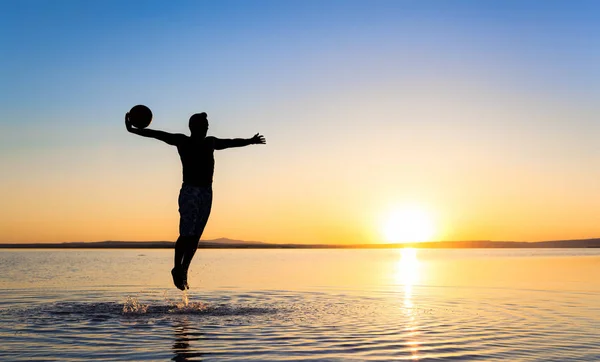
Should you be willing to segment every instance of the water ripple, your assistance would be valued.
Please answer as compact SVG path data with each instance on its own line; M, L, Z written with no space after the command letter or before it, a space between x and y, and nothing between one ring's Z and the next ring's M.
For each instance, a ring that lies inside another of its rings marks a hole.
M550 298L546 292L515 290L509 295L483 289L460 290L460 295L440 292L439 288L415 287L409 297L404 291L358 294L353 292L283 291L224 291L182 296L177 300L153 291L123 297L105 292L103 300L91 291L80 290L71 296L77 302L59 298L35 297L34 292L11 290L26 295L13 304L5 291L0 316L3 348L0 352L0 360L22 361L56 359L65 360L174 360L178 361L243 360L280 361L305 360L381 361L402 360L446 361L487 360L557 361L600 360L600 348L597 316L599 297L595 292L584 295L566 293Z

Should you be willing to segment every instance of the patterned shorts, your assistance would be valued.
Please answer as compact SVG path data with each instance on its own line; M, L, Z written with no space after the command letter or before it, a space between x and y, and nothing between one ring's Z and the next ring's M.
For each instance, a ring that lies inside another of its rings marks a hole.
M178 201L180 217L179 232L180 236L201 236L207 223L210 214L212 202L212 187L200 187L183 184L180 191Z

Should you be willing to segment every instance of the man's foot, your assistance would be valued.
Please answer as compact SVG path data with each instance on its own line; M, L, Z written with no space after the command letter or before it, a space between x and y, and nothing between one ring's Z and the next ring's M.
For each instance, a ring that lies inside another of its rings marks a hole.
M174 285L179 289L183 291L184 290L186 289L186 284L184 284L184 280L183 277L178 269L174 268L171 271L172 276Z

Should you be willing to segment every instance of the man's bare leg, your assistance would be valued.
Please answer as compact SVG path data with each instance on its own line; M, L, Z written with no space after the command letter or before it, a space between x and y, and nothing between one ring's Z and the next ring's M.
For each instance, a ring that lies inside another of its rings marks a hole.
M188 271L192 260L197 250L200 236L189 237L185 242L183 257L181 263L183 282L186 289L190 289L187 282Z
M186 249L186 245L188 244L187 240L189 237L179 235L175 245L174 266L171 272L173 278L173 282L176 287L181 290L185 290L185 286L183 278L183 274L182 263L184 254Z
M180 236L177 241L175 247L174 267L172 271L173 281L176 287L181 290L189 289L187 282L187 275L190 264L197 249L200 236Z

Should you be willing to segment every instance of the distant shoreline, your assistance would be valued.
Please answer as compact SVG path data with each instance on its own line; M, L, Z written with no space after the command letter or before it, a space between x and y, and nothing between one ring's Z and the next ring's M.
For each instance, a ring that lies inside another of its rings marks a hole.
M245 241L222 238L213 240L200 241L199 248L208 249L390 249L408 247L433 249L500 248L600 248L600 238L588 239L529 242L493 241L454 241L410 243L364 244L276 244L252 241ZM171 241L136 242L128 241L102 241L98 242L37 243L0 243L0 249L170 249L174 248L175 242Z

